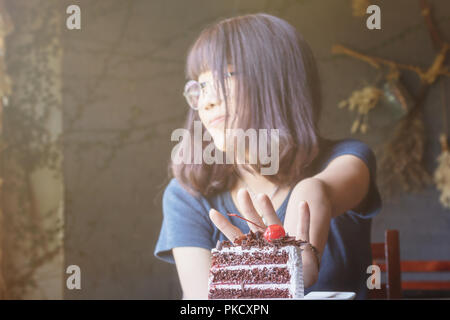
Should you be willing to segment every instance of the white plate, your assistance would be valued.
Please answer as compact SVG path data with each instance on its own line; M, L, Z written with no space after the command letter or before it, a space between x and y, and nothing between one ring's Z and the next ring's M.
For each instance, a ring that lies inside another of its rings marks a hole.
M313 291L308 294L302 298L293 299L279 298L266 298L268 299L257 298L249 299L251 298L239 299L215 299L218 300L305 300L303 299L312 300L354 300L356 295L354 292L339 292L319 291Z
M352 300L354 299L356 294L353 292L338 292L318 291L314 291L307 294L304 298L304 299L317 300Z

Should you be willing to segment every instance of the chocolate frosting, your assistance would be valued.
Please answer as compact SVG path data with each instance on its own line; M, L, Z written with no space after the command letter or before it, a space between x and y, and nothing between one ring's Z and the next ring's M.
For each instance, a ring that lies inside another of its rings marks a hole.
M259 231L253 233L250 229L250 232L235 239L233 243L227 240L221 241L223 242L218 241L216 248L217 250L221 250L222 248L226 248L240 246L244 249L248 249L254 247L262 248L267 246L272 247L278 248L291 245L300 247L303 244L307 243L307 241L301 240L296 240L295 237L287 235L278 239L268 241L264 238L263 233Z

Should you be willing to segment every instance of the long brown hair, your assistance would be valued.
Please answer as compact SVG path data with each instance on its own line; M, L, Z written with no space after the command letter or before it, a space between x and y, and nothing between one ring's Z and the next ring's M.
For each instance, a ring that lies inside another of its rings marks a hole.
M215 84L220 91L223 97L227 97L224 75L229 65L233 66L236 73L236 88L235 101L238 115L237 127L245 130L249 128L260 129L279 129L279 170L277 174L265 176L268 180L279 185L292 185L305 177L306 170L318 154L319 135L317 126L321 108L321 99L319 78L315 59L309 46L298 31L283 19L263 13L258 13L221 20L203 30L188 52L186 67L186 75L188 79L197 79L201 73L211 71L214 76ZM236 164L177 164L171 162L169 168L174 177L192 194L201 194L206 197L231 189L236 182ZM184 126L193 135L194 121L200 119L197 111L190 109ZM255 170L260 170L260 164L250 165ZM182 143L194 143L190 140L183 139ZM228 120L228 102L225 100Z

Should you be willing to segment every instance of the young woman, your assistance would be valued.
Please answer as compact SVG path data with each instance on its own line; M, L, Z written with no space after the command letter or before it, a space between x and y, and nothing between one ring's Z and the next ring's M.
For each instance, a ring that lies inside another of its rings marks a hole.
M226 213L236 213L260 225L281 224L288 234L309 241L302 254L306 292L315 291L353 291L361 299L367 296L367 268L371 263L370 237L371 219L381 209L381 201L375 182L375 157L365 143L352 139L333 141L320 138L318 131L318 123L321 106L319 77L311 49L299 33L285 20L266 14L252 14L223 20L204 29L189 51L186 72L189 79L184 93L191 108L185 126L186 134L180 144L184 159L192 160L191 150L197 142L193 141L195 126L199 124L212 138L216 152L232 156L230 163L171 160L170 169L173 176L163 194L163 222L155 253L157 258L176 264L184 299L202 299L207 297L207 283L211 257L210 252L217 242L228 239L232 241L241 234L259 228L236 217L230 217ZM261 170L268 166L260 159L252 164L248 160L258 156L253 149L247 148L242 156L237 156L232 130L278 129L275 152L270 151L277 161L276 174L264 175ZM201 141L204 148L208 141Z

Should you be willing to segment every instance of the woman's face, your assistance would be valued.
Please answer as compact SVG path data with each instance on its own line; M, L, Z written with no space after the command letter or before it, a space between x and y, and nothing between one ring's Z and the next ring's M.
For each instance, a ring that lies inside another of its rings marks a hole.
M226 111L225 100L220 89L217 92L214 85L214 78L211 70L203 73L199 76L198 81L203 89L199 101L199 107L198 111L200 119L205 127L211 135L214 141L215 146L221 151L225 151L225 121ZM234 100L235 100L235 75L225 75L225 82L228 99L228 111L229 117L228 124L229 128L234 118L236 109ZM228 71L233 72L232 68L228 67Z

